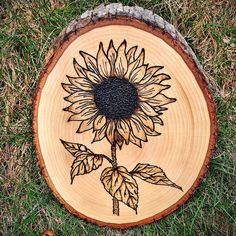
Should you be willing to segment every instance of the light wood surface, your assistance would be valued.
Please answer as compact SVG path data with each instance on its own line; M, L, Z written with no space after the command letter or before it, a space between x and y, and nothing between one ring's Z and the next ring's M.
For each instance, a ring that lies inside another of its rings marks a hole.
M69 29L73 34L67 33L67 40L60 38L60 46L53 50L43 70L35 98L33 127L36 150L45 177L50 187L61 202L73 213L91 222L99 224L122 228L151 222L168 214L186 201L204 176L214 143L215 135L215 120L214 107L201 70L197 66L191 56L184 52L180 43L175 42L170 34L157 27L156 29L141 20L133 19L127 20L116 11L117 19L99 21L76 31ZM101 41L106 52L112 38L114 44L114 48L118 48L125 39L127 43L127 49L137 45L137 56L145 48L145 63L149 63L149 66L164 66L162 73L168 74L172 78L162 83L172 86L164 91L165 96L178 99L176 101L167 105L168 110L163 112L161 118L164 122L164 126L158 125L157 130L161 135L148 137L148 142L144 142L141 148L131 144L123 146L121 150L117 148L116 152L118 165L123 166L129 171L133 170L138 163L144 163L157 166L163 169L167 177L177 185L181 187L183 191L177 188L152 184L137 178L138 192L138 204L137 213L125 204L119 201L119 216L112 213L112 197L101 182L100 178L104 169L110 166L109 162L103 161L102 166L88 174L77 176L71 185L70 172L74 158L65 148L60 141L60 139L73 143L79 143L84 145L93 152L111 157L111 145L107 139L92 143L94 136L93 130L77 134L78 122L68 122L70 114L62 110L69 106L69 102L64 100L68 93L62 88L61 83L69 83L66 75L77 76L73 64L73 57L85 68L83 57L78 52L83 51L96 57Z

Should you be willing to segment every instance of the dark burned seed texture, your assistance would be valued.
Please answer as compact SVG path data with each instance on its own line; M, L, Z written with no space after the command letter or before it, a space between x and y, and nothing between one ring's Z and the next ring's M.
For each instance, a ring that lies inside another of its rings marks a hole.
M125 79L113 77L106 80L100 84L95 87L94 91L94 95L95 103L101 114L102 114L109 118L115 119L130 118L138 104L138 96L137 91L134 85Z

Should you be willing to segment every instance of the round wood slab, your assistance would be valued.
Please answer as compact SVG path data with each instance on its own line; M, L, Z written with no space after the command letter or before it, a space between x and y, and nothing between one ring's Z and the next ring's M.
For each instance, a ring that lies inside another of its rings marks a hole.
M207 88L206 78L194 54L183 38L174 27L155 14L139 7L129 7L118 4L102 5L92 11L88 11L71 23L60 35L49 52L41 74L34 101L33 120L34 143L41 168L48 184L59 201L72 213L90 222L117 228L122 228L149 223L165 216L187 201L205 174L215 141L216 119L212 98Z

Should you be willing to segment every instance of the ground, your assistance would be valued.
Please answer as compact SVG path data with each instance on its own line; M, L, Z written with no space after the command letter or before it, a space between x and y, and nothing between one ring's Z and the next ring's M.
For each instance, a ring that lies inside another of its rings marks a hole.
M40 71L44 58L53 40L67 24L79 14L102 3L108 3L108 1L64 0L0 0L0 56L1 60L0 73L0 184L0 235L40 235L45 229L53 229L55 235L234 235L236 229L235 224L235 164L236 158L235 142L236 138L235 115L236 39L236 8L234 0L133 0L122 0L123 4L132 6L137 5L152 10L174 25L181 33L193 49L203 66L209 79L209 86L213 94L217 112L218 132L216 147L206 176L193 196L187 203L172 214L157 222L141 227L132 228L127 230L114 230L103 227L99 227L79 219L71 214L55 199L40 172L32 142L31 120L32 108L32 97L37 84Z

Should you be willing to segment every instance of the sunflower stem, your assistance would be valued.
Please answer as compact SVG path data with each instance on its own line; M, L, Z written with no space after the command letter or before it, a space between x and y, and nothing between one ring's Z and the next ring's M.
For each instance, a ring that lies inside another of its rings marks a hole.
M111 152L112 160L113 164L112 164L115 169L117 166L116 150L116 143L113 143L111 146Z
M111 152L112 160L112 164L113 168L117 168L117 164L116 151L116 143L114 142L111 146ZM119 216L119 203L118 198L117 200L114 196L113 199L113 214Z

